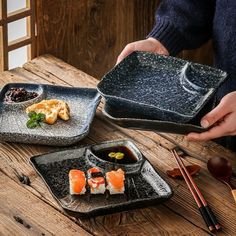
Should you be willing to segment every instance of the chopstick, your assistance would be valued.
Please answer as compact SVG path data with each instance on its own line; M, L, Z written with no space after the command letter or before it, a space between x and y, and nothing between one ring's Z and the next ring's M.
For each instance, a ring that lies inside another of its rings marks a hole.
M217 221L217 220L214 214L211 210L196 184L195 183L192 177L189 173L184 164L182 160L179 156L175 150L171 150L171 152L177 163L179 167L181 173L193 197L205 222L209 230L212 232L216 229L217 231L221 229L221 227Z

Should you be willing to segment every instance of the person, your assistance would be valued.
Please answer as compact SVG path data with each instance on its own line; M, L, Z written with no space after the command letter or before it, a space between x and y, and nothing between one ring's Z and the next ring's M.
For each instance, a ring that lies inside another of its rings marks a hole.
M174 56L184 49L194 49L199 47L212 37L214 52L214 62L215 66L227 72L228 76L226 82L221 85L215 96L216 105L214 109L210 111L201 119L201 126L209 130L201 133L189 133L185 138L190 141L205 141L213 139L220 138L222 144L236 151L236 59L236 0L230 0L226 1L214 0L162 0L156 12L156 21L154 27L146 39L130 43L123 50L117 58L117 64L133 51L147 51L157 53L164 55L170 55Z

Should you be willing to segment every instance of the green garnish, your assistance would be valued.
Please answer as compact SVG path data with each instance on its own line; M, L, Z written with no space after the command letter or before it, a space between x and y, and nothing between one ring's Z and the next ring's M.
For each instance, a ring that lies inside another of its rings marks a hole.
M116 152L111 152L107 155L111 158L115 158Z
M42 126L41 125L41 121L42 123L45 119L45 114L42 113L30 112L28 114L29 119L26 124L28 128L32 129L38 127Z
M124 153L120 152L117 152L115 156L116 159L120 160L124 158Z
M107 155L111 158L114 158L118 160L120 160L124 158L124 153L120 152L111 152Z

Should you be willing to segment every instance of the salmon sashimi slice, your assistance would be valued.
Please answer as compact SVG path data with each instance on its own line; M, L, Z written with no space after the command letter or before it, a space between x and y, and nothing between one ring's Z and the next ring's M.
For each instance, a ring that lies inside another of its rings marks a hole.
M85 190L86 180L85 175L83 171L78 170L74 169L71 169L69 173L70 189L70 193L73 194L81 194L85 193L86 189Z
M97 185L105 183L105 180L100 169L96 167L92 167L94 168L90 168L87 172L89 176L89 178L88 182L91 187L91 184L99 184ZM95 177L92 176L92 173L101 173L101 176Z
M105 180L103 175L100 169L96 167L92 167L94 168L90 168L87 172L88 176L88 185L90 186L90 190L91 194L104 194L104 193L106 190L105 184Z
M119 189L124 187L124 182L125 178L124 171L121 169L116 170L118 171L111 171L106 173L106 174L107 181L111 182L109 183L114 187L112 188Z

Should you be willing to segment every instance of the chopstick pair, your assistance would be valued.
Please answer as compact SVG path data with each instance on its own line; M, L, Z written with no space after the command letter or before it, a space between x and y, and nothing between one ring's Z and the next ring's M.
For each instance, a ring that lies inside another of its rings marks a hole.
M171 150L171 152L177 163L179 167L181 173L193 197L205 222L209 230L212 232L216 230L218 231L221 230L221 227L217 221L217 220L214 214L211 210L196 184L195 183L192 177L189 173L180 157L175 150Z

